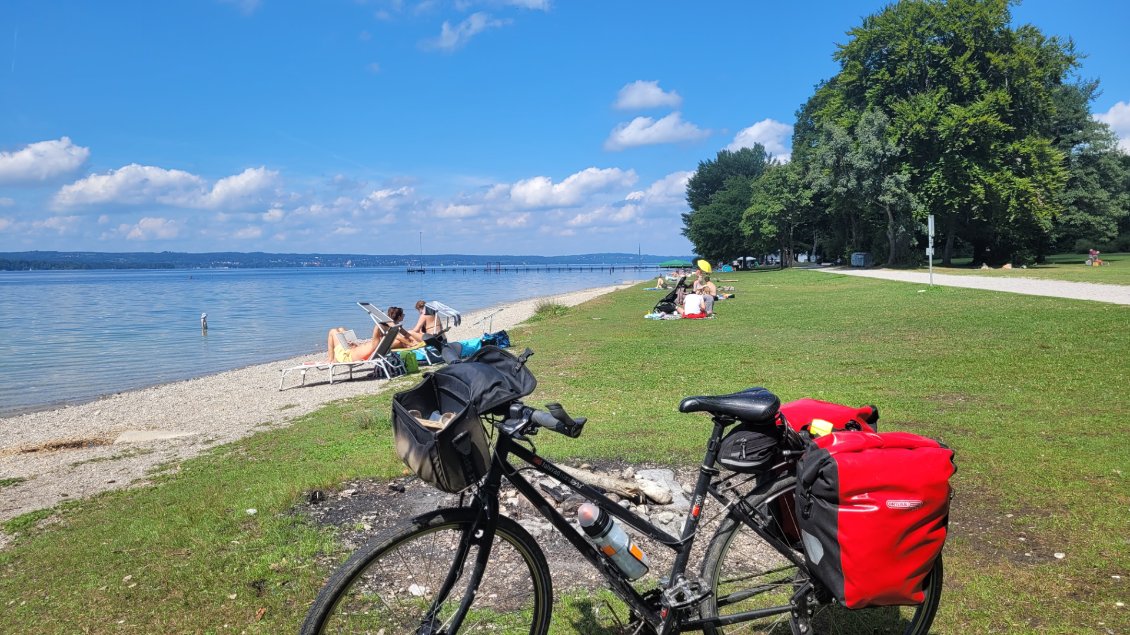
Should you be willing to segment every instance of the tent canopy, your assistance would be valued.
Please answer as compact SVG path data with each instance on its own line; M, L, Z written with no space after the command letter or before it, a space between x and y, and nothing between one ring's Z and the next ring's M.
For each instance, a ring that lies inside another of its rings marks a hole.
M659 263L658 267L671 268L689 267L693 266L692 263L684 260L676 259L669 260Z

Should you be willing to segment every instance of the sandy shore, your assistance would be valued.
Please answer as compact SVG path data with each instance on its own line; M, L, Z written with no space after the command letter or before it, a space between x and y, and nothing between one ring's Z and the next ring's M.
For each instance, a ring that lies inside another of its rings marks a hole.
M210 448L263 430L279 427L334 400L384 391L390 382L365 379L327 384L327 372L311 371L304 386L279 391L280 369L324 358L324 350L295 358L104 397L94 402L0 419L0 483L5 479L25 479L0 489L0 522L31 511L107 490L143 484L155 465L184 460ZM531 317L540 301L547 300L571 306L632 285L622 284L520 301L463 315L462 325L449 331L449 339L464 339L482 334L489 321L475 322L493 313L489 325L493 331L510 328ZM286 385L298 385L298 373L290 373ZM0 547L6 541L0 533Z

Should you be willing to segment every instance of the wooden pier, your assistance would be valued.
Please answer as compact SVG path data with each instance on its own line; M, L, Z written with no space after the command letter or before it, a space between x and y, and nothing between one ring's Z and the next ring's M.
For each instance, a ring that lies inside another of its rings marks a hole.
M476 265L447 265L425 266L410 266L406 269L408 274L447 273L493 273L497 274L510 273L549 272L575 272L612 273L618 271L653 271L658 270L658 266L653 264L648 265L634 264L576 264L532 265L507 265L500 263L485 263Z

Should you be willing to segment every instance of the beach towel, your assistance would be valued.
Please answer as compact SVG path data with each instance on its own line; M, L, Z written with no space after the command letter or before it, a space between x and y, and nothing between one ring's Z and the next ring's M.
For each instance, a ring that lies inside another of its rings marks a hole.
M645 314L645 319L660 320L673 320L682 319L682 316L676 313L670 313L654 312L652 313Z
M685 319L706 319L712 317L704 312L702 313L684 314L683 317Z

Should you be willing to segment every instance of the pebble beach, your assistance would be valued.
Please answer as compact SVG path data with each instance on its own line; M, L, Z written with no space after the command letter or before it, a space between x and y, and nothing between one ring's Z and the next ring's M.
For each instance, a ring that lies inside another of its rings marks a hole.
M363 394L373 394L386 390L390 382L365 379L328 383L326 371L310 371L304 386L299 386L298 372L287 377L287 389L279 391L281 369L323 359L325 351L315 351L298 357L103 397L92 402L27 413L0 419L0 481L7 480L0 503L0 521L108 490L144 485L155 466L179 462L216 446L266 430L288 425L291 421L330 402ZM448 332L449 339L456 340L480 335L487 323L475 324L490 314L490 328L495 331L514 327L532 316L541 302L550 301L570 307L633 284L620 284L520 301L465 314L461 325ZM0 532L0 547L6 542Z

